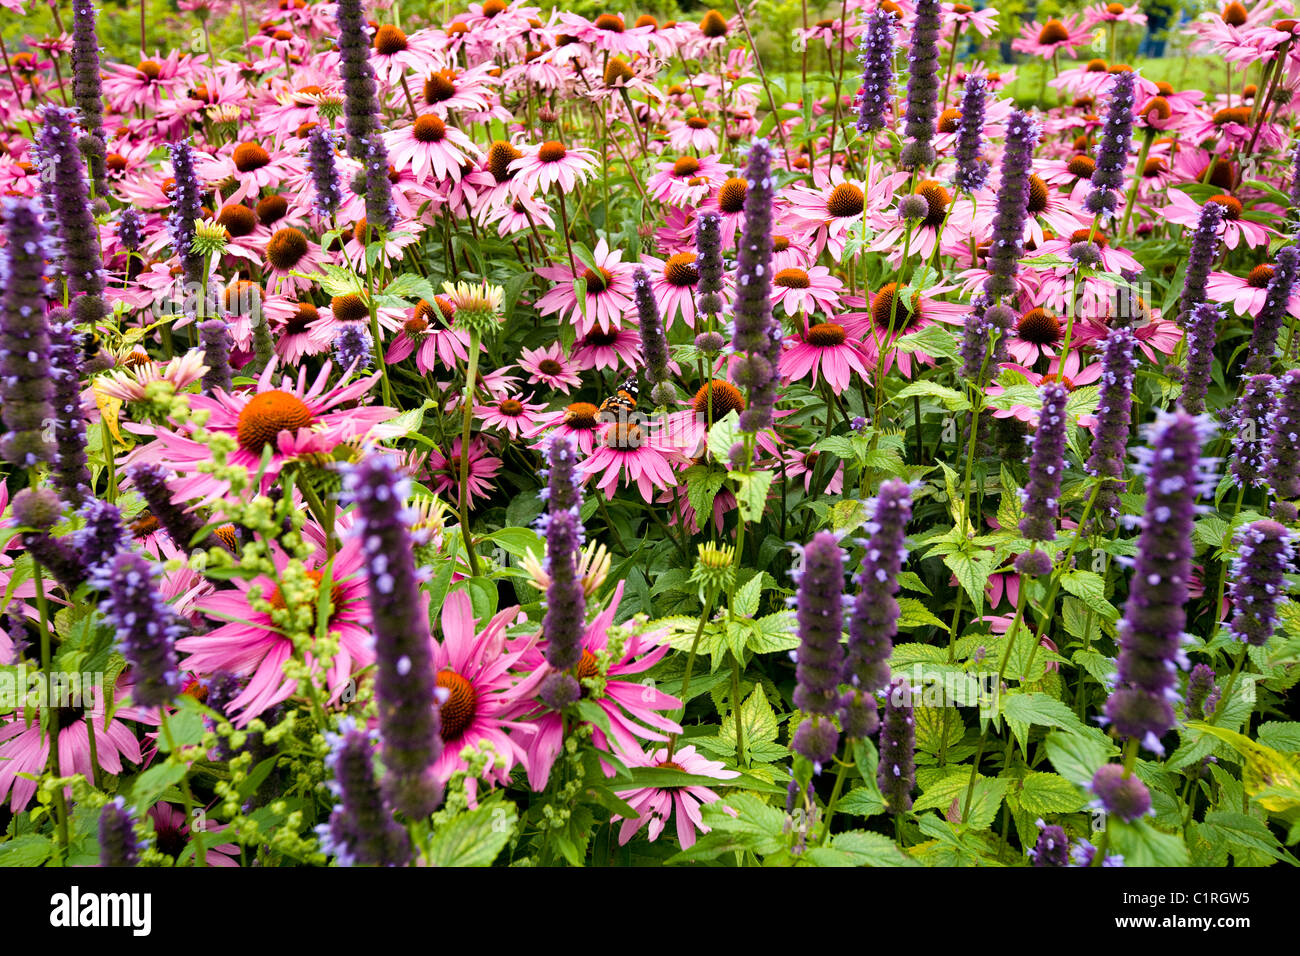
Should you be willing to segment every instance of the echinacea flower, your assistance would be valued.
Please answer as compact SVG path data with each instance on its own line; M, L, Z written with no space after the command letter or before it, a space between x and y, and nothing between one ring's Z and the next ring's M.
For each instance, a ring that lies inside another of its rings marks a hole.
M843 326L830 322L812 324L801 336L787 340L788 346L781 356L780 371L783 381L787 383L805 378L811 373L812 383L815 387L820 375L837 395L849 387L854 373L864 380L871 378L863 354L854 343L849 342Z
M518 189L523 193L544 192L554 184L564 193L572 192L577 184L585 180L595 167L595 155L590 149L570 147L558 141L549 141L536 146L526 148L520 158L510 162L509 170L513 172Z
M647 837L652 843L660 836L671 818L675 818L677 837L682 850L694 845L697 832L706 833L711 830L703 821L699 811L700 805L716 802L719 798L713 790L699 785L655 787L616 791L617 796L628 802L641 816L627 820L616 815L610 822L620 822L619 845L625 844L648 823ZM667 748L660 748L649 754L621 754L626 765L664 768L725 780L740 776L737 771L727 770L722 762L709 760L696 752L695 747L689 745L674 750L670 756Z
M486 446L477 436L470 441L466 497L468 506L472 508L476 498L485 498L492 492L492 480L500 469L502 463L500 458L490 455ZM436 495L445 496L450 492L454 500L460 486L461 462L461 436L455 436L448 452L444 453L442 449L433 449L428 456L428 468L431 481L431 489Z

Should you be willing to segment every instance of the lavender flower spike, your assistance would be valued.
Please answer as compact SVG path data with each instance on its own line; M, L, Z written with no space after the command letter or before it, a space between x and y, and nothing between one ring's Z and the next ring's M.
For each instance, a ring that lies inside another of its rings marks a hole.
M644 267L638 266L633 275L634 298L638 314L638 327L641 335L646 377L654 386L667 380L669 356L668 344L658 306L650 282L649 276Z
M967 77L960 109L961 113L955 151L956 169L954 175L954 184L960 191L973 192L983 187L988 178L990 166L989 162L981 157L981 141L985 120L986 77L978 74L972 74Z
M1111 531L1119 514L1119 494L1125 485L1122 479L1132 420L1132 395L1136 338L1130 328L1118 327L1111 330L1103 344L1102 373L1097 414L1098 424L1095 430L1089 457L1085 465L1087 474L1104 479L1097 488L1094 512L1098 525Z
M375 779L374 756L375 733L358 729L351 717L343 717L337 733L326 731L325 736L331 750L324 763L334 776L327 784L339 801L327 822L316 827L323 852L335 856L341 866L359 865L396 866L409 862L411 849L409 835L392 817Z
M91 482L86 453L86 424L81 408L82 350L79 335L65 310L58 309L50 314L50 369L53 382L53 405L56 412L54 427L55 451L54 481L65 501L73 507L78 507L89 493Z
M1202 302L1193 309L1187 328L1188 344L1181 404L1186 411L1193 414L1199 414L1205 411L1205 400L1211 378L1214 348L1217 337L1217 325L1222 316L1220 309L1212 303Z
M1287 246L1277 253L1273 274L1266 289L1266 300L1253 325L1248 355L1244 370L1247 374L1258 374L1268 372L1272 367L1278 336L1288 312L1288 305L1297 280L1297 274L1300 269L1300 249L1294 246Z
M904 131L909 140L900 153L899 165L904 169L916 170L934 163L937 155L932 144L936 131L936 120L938 116L939 72L939 40L942 8L939 0L918 0L912 27L911 43L908 55L910 74L907 86L907 100Z
M1269 436L1263 462L1265 481L1275 499L1282 501L1300 498L1300 370L1292 369L1281 375L1275 387L1277 392L1276 409L1271 419Z
M839 710L838 688L843 668L844 654L840 639L844 630L843 555L834 533L822 530L802 550L802 568L798 578L797 616L800 644L797 657L796 687L793 696L794 705L810 716L798 725L791 748L813 763L816 771L833 757L837 749L839 735L830 718Z
M780 324L773 319L770 297L772 274L774 181L770 173L771 151L768 141L760 139L751 144L746 171L747 191L744 203L744 222L738 250L733 326L733 350L744 355L736 368L736 382L749 390L747 406L740 416L740 429L754 434L771 425L777 394L777 367L782 346Z
M1150 750L1162 754L1160 739L1174 724L1175 666L1186 663L1183 652L1193 553L1192 531L1198 495L1212 493L1215 479L1211 462L1202 458L1202 449L1212 430L1207 419L1180 411L1160 414L1150 430L1151 448L1138 450L1138 469L1144 474L1147 498L1128 599L1117 632L1120 649L1116 686L1106 705L1106 715L1120 736L1139 739Z
M313 207L319 216L326 219L334 215L343 200L339 179L339 174L335 158L335 145L333 133L325 126L318 124L310 130L307 157L315 193Z
M1278 605L1286 593L1284 575L1290 568L1295 553L1291 531L1276 521L1264 519L1246 525L1237 535L1238 553L1232 563L1231 584L1231 599L1235 613L1228 627L1235 637L1252 646L1263 647L1274 631Z
M1092 189L1084 200L1084 207L1087 211L1107 217L1114 216L1120 202L1119 191L1125 184L1125 173L1132 140L1135 75L1131 70L1116 73L1110 89L1109 107L1094 158L1095 165L1091 180Z
M95 197L105 202L109 194L106 172L106 151L103 127L103 112L101 70L95 8L92 0L73 0L73 21L72 46L69 54L72 68L73 97L80 114L81 125L84 132L80 146L88 161Z
M132 695L135 703L144 707L158 707L170 703L180 691L175 642L182 632L179 620L163 599L154 582L154 570L145 558L135 552L123 551L97 568L92 584L108 593L108 597L101 605L117 633L123 655L132 669L134 684Z
M141 845L134 832L135 815L120 795L113 799L101 809L98 824L98 832L100 852L100 865L104 867L134 867L139 863Z
M1185 703L1185 714L1189 719L1202 720L1214 710L1215 672L1209 666L1202 663L1195 665L1189 673Z
M1219 229L1223 219L1225 207L1218 203L1208 202L1201 209L1196 228L1192 232L1185 271L1184 284L1179 303L1178 322L1180 326L1186 326L1194 309L1206 299L1207 282L1219 249L1220 241Z
M546 498L549 510L539 519L539 528L546 538L545 570L550 578L542 627L545 636L547 662L557 672L542 689L543 699L556 710L576 700L582 690L568 672L581 663L585 622L585 597L578 569L579 551L583 541L583 530L580 518L581 497L575 444L567 437L556 435L549 443Z
M169 144L175 185L172 194L172 211L167 219L173 247L181 262L187 282L196 284L200 282L205 264L205 256L194 251L192 242L196 229L196 222L202 215L201 189L194 161L193 149L188 142Z
M199 324L200 341L204 351L204 363L209 370L203 376L202 385L204 394L211 395L217 388L228 392L232 386L232 376L230 364L231 336L225 320L219 318L207 319Z
M377 666L375 680L385 770L385 793L394 807L413 820L429 816L442 800L442 787L432 769L442 750L439 709L428 620L419 598L419 586L409 529L415 518L405 507L409 486L389 456L372 450L345 475L344 493L356 504L357 524L369 586L369 605Z
M55 449L44 435L45 424L53 419L52 384L49 369L50 338L45 311L47 262L44 230L34 202L14 198L3 201L3 217L9 229L9 241L3 252L3 267L0 272L5 279L0 301L0 420L4 428L0 440L0 457L21 469L52 460Z
M720 217L717 212L704 212L698 217L696 235L696 266L699 277L697 292L699 296L697 306L699 311L710 316L717 315L723 309L723 302L720 294L723 288L723 264L721 248Z
M894 681L886 691L884 713L880 728L877 782L889 813L896 814L907 812L912 807L911 792L915 784L915 723L911 686L901 681Z
M1024 227L1030 193L1030 175L1033 151L1039 135L1038 127L1027 113L1014 109L1008 118L1006 139L1001 166L1001 180L998 191L987 265L990 274L985 281L984 292L995 300L1014 293L1016 289L1015 278L1023 246Z
M1268 429L1276 410L1276 378L1269 374L1249 377L1246 381L1242 394L1227 414L1228 430L1232 444L1231 471L1234 478L1242 486L1258 486L1264 483Z
M1024 517L1018 526L1023 536L1032 541L1050 542L1055 539L1061 486L1065 464L1066 430L1067 423L1066 406L1068 394L1063 384L1049 381L1040 388L1042 404L1029 462L1028 484L1023 491Z
M44 124L41 135L42 176L50 179L50 200L58 223L63 267L72 311L79 324L92 324L104 317L106 309L102 296L105 286L103 264L100 252L97 227L93 216L87 184L83 172L83 157L76 143L75 119L72 111L48 106L42 113Z
M858 591L849 616L848 629L849 636L841 682L852 687L841 698L841 722L847 736L862 738L874 733L879 710L873 695L888 684L890 675L888 661L892 651L900 610L895 596L898 590L898 576L907 557L905 543L906 528L911 516L911 488L906 482L890 479L882 483L874 503L864 555L855 583Z
M886 114L893 95L894 78L895 18L889 11L878 9L869 15L858 60L863 64L863 77L856 128L863 134L883 129L886 125Z

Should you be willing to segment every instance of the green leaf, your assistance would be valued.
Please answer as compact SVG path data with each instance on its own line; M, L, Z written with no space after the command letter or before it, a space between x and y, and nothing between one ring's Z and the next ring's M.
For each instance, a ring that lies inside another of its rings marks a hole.
M737 483L736 495L741 518L745 521L757 521L763 514L768 493L776 474L772 471L760 470L748 473L733 472L731 476Z
M915 865L892 839L882 834L865 831L848 831L836 835L832 840L829 850L846 858L846 862L840 865L874 867L898 867Z
M1212 811L1207 813L1202 825L1208 830L1211 840L1218 840L1241 849L1262 853L1276 860L1289 862L1289 855L1283 853L1276 837L1261 820L1238 812L1222 811Z
M1024 693L1004 694L1002 698L1002 712L1008 719L1020 721L1026 724L1054 727L1072 731L1082 734L1088 734L1094 730L1084 725L1069 707L1062 702L1044 693Z
M687 486L687 496L692 508L697 516L705 516L698 520L704 521L713 514L714 499L725 484L728 473L723 469L711 468L706 465L694 465L684 473Z
M1068 781L1079 787L1087 787L1102 764L1106 763L1116 748L1104 740L1098 740L1093 737L1055 730L1046 737L1044 744L1049 758L1055 770Z
M742 704L740 710L743 722L746 743L775 741L778 734L778 724L775 713L761 686L755 687L751 694ZM736 740L735 713L730 713L722 722L718 732L719 740L729 742L734 751Z
M732 597L732 609L735 613L744 617L753 617L757 612L763 584L764 572L759 572L751 577Z
M756 795L740 791L717 802L704 806L701 810L705 822L713 831L703 835L694 846L675 855L665 862L672 863L714 859L730 852L749 850L760 856L774 853L784 845L786 838L784 831L786 816L781 810L767 805Z
M144 811L153 805L166 790L180 783L186 773L186 767L164 762L155 765L146 770L137 777L132 788L132 799L137 809Z
M721 461L727 461L731 447L737 442L739 433L738 426L738 413L734 410L729 412L722 420L715 422L708 432L707 445L710 453L714 459Z
M1061 583L1065 590L1079 598L1091 609L1107 620L1116 620L1119 616L1119 611L1104 598L1104 581L1099 574L1089 571L1075 569L1067 572L1061 576Z
M1081 809L1087 804L1087 798L1070 782L1057 774L1042 772L1032 772L1024 778L1019 796L1020 802L1024 809L1034 814L1059 813L1070 813Z
M894 343L897 349L906 353L921 352L936 358L940 357L955 360L959 357L955 337L947 327L939 324L931 324L916 332L901 337Z
M460 814L438 830L434 835L428 850L429 865L439 867L489 867L514 834L518 813L513 803L504 801L482 804L478 809Z
M837 807L838 811L846 814L863 817L869 817L885 812L885 803L873 779L870 786L858 786L848 792L840 801Z
M971 406L967 398L960 392L927 380L922 380L913 383L903 389L893 397L890 401L900 402L915 396L934 399L950 411L954 412L970 410Z
M1133 824L1126 823L1112 816L1108 822L1110 842L1109 852L1118 853L1123 856L1125 867L1182 867L1190 865L1190 856L1186 845L1180 837L1157 830L1146 820Z
M901 614L898 623L898 628L912 628L930 626L941 628L946 631L949 625L935 616L923 602L912 598L897 598Z
M972 553L955 551L943 556L943 561L953 573L967 594L973 606L982 609L988 579L998 564L996 556L993 552L981 551Z
M53 853L53 844L49 838L39 834L30 833L19 836L0 844L0 867L37 867L42 865Z

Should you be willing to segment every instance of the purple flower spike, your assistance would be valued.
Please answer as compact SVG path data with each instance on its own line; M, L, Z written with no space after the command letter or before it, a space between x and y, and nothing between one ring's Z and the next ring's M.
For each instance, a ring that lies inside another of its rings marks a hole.
M1267 453L1266 448L1269 432L1277 407L1276 392L1277 380L1270 373L1247 378L1242 394L1228 414L1228 432L1232 441L1231 468L1232 475L1241 486L1258 486L1264 484L1264 472Z
M1276 521L1265 519L1253 522L1240 530L1236 540L1238 552L1231 565L1231 601L1235 612L1228 627L1236 638L1252 646L1263 647L1274 631L1278 604L1285 595L1284 575L1290 568L1294 553L1292 533Z
M1288 314L1289 302L1295 286L1300 265L1300 251L1294 246L1286 246L1277 253L1273 274L1267 285L1265 302L1253 324L1248 355L1244 370L1248 374L1258 374L1268 372L1272 367L1279 333Z
M1178 322L1180 326L1186 327L1195 308L1206 300L1207 281L1218 253L1220 242L1220 229L1225 207L1218 203L1208 202L1201 208L1198 223L1191 236L1182 292L1179 303Z
M53 460L55 448L45 437L45 426L54 419L52 400L53 390L50 372L50 340L45 308L47 271L45 233L34 202L8 198L3 205L3 217L9 229L9 244L0 252L4 285L0 293L0 420L4 424L0 441L0 457L21 469Z
M1020 532L1029 540L1050 542L1055 538L1062 478L1065 466L1066 428L1067 424L1066 403L1069 395L1063 384L1049 381L1041 387L1042 406L1032 443L1028 483L1023 493L1024 516L1019 525Z
M99 566L91 583L109 594L101 606L115 629L125 658L132 669L134 703L144 707L159 707L170 703L180 691L175 642L184 632L179 620L163 599L155 583L155 570L145 558L135 552L123 551Z
M135 816L122 796L117 796L101 809L98 824L98 832L100 852L100 865L104 867L133 867L138 865L141 847L135 833Z
M904 169L915 170L935 163L936 152L932 144L936 131L936 121L938 116L939 72L939 40L942 8L939 0L918 0L914 17L908 58L910 71L906 91L905 134L909 139L900 153L899 165Z
M1108 531L1114 528L1119 512L1119 493L1125 487L1122 478L1132 424L1132 395L1136 338L1130 329L1120 327L1111 330L1103 344L1102 373L1097 413L1098 423L1085 469L1088 474L1103 479L1098 488L1094 507L1097 523Z
M771 425L777 394L777 368L782 347L780 323L774 320L771 307L773 198L775 184L771 175L771 150L767 140L756 140L750 147L746 172L747 190L744 206L744 222L738 250L733 326L733 350L744 355L736 366L736 382L749 390L747 406L740 416L740 429L754 434Z
M1035 867L1067 867L1070 861L1069 842L1062 827L1058 825L1047 825L1041 819L1036 822L1040 832L1035 845L1029 852Z
M357 525L369 587L369 605L376 660L375 684L386 774L385 790L392 805L412 820L429 816L441 802L443 788L432 770L443 749L429 626L421 601L410 532L414 517L405 507L409 486L389 456L373 450L346 474L344 491L356 505Z
M1095 166L1091 179L1092 188L1084 201L1084 208L1089 212L1102 214L1103 218L1114 216L1120 202L1119 190L1125 186L1125 174L1132 138L1135 74L1131 70L1115 74L1111 85L1108 111L1095 155Z
M547 539L544 569L550 578L543 621L547 661L556 671L570 671L579 664L583 651L582 643L585 625L585 598L578 570L579 551L583 542L583 530L580 517L581 497L575 444L567 437L556 435L549 444L546 498L549 510L539 519L539 529ZM552 683L550 696L557 701L571 697L573 687L563 683Z
M1181 412L1161 413L1150 430L1151 448L1138 450L1138 469L1143 475L1147 498L1129 595L1117 633L1120 647L1117 684L1106 705L1106 716L1121 737L1137 738L1150 750L1163 753L1159 739L1174 725L1175 674L1178 663L1184 663L1183 646L1194 550L1192 532L1198 496L1214 491L1213 463L1202 458L1202 448L1212 432L1208 419Z
M1001 166L1001 180L998 190L987 267L990 274L984 284L984 292L994 300L1014 293L1016 289L1015 278L1023 248L1024 228L1030 194L1030 176L1033 152L1040 131L1029 114L1014 109L1008 118L1006 140Z
M915 783L915 723L911 687L902 681L896 681L888 688L885 698L884 714L880 724L879 755L877 781L888 811L895 814L907 812L912 806L911 792Z
M838 744L838 734L829 718L837 712L839 701L837 691L843 669L844 655L841 639L844 627L843 557L838 541L832 532L818 532L802 552L802 569L798 574L797 617L800 642L793 700L797 708L813 716L799 725L792 747L816 765L825 764L833 756Z
M863 64L862 90L860 95L858 119L856 125L859 132L868 133L883 129L886 125L886 114L893 96L896 18L889 11L878 9L869 15L858 60Z
M956 168L953 182L959 190L969 193L981 189L987 181L990 169L990 163L981 157L982 136L984 127L986 90L986 77L978 74L972 74L967 77L960 109L961 117L959 122L955 152Z
M325 735L331 750L324 763L334 776L328 785L339 801L328 822L317 827L323 853L336 856L341 866L369 865L396 866L409 862L411 849L409 835L394 819L376 782L374 765L375 733L357 729L351 717L341 719L338 734L327 731Z
M1292 369L1280 376L1276 385L1276 408L1270 422L1269 436L1263 459L1264 479L1275 499L1284 500L1300 497L1300 370Z
M1119 764L1105 764L1097 771L1091 783L1091 788L1097 799L1100 808L1126 822L1135 822L1151 810L1151 798L1148 789L1136 775L1125 776L1123 767Z

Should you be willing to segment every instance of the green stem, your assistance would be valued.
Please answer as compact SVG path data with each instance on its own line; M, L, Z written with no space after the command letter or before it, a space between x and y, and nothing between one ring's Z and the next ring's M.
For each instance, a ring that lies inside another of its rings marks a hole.
M461 534L467 554L471 575L477 577L482 573L471 533L469 518L469 494L468 489L470 446L470 435L473 417L473 406L480 345L478 332L471 328L465 390L462 403L463 415L460 456L459 514L461 526Z

